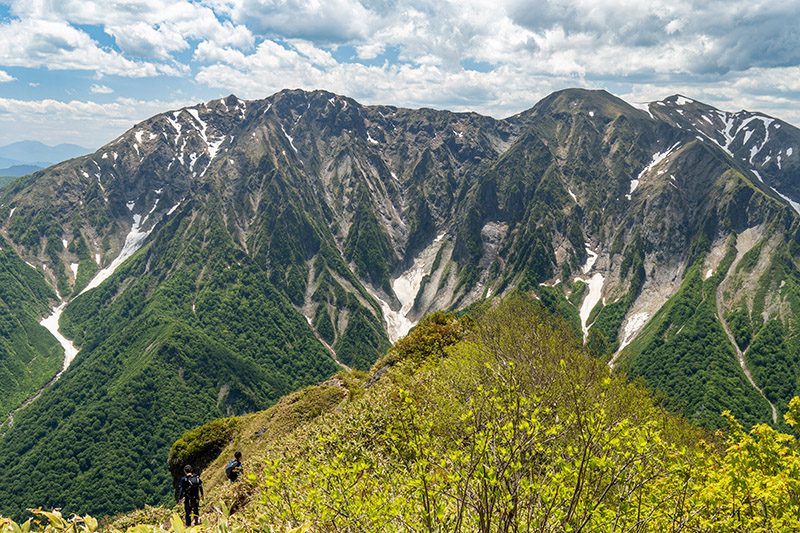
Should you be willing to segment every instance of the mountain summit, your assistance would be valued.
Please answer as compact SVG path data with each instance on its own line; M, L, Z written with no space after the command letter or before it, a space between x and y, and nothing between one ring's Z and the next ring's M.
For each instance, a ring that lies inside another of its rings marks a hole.
M185 431L208 420L265 408L290 391L323 380L341 368L366 369L426 313L523 290L534 294L599 356L615 368L643 378L690 418L710 427L723 424L718 412L729 408L741 421L778 423L776 414L797 391L798 232L800 131L778 119L744 111L730 114L680 96L635 107L605 92L574 89L554 93L529 110L501 121L471 113L361 105L349 98L322 91L283 91L261 101L244 101L233 96L154 116L94 153L22 178L0 192L3 336L0 340L0 415L13 414L0 430L0 514L15 515L31 505L105 514L168 500L171 486L163 462L170 444ZM38 322L53 306L61 306L60 329L80 352L60 378L47 386L61 366L60 346ZM110 468L133 483L108 486L101 480ZM13 411L44 387L44 394L22 410Z

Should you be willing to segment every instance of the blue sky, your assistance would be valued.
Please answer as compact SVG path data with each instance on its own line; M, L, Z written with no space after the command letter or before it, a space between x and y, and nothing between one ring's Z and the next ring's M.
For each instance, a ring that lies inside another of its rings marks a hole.
M114 139L138 121L164 111L233 94L245 99L264 98L284 88L325 89L352 97L363 103L475 111L501 118L528 108L553 91L568 87L604 88L630 102L656 101L677 92L728 111L743 109L764 112L800 125L800 1L689 0L532 0L91 0L0 0L0 145L29 138L53 145L66 141L94 149Z

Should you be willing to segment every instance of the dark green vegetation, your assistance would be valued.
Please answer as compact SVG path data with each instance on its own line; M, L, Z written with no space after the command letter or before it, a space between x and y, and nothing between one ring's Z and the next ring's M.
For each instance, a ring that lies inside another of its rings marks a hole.
M695 265L688 272L681 290L662 310L661 317L657 316L648 327L653 330L648 335L649 341L638 356L630 362L630 373L635 376L641 376L655 389L661 392L689 418L707 427L717 427L725 424L717 414L727 408L747 426L770 419L770 406L747 381L737 362L736 353L717 318L716 289L735 256L735 249L731 248L714 276L702 282L699 266Z
M0 495L3 513L17 515L33 503L75 510L80 506L101 515L167 501L172 495L170 475L163 467L164 457L177 435L205 420L265 408L290 391L319 381L337 370L336 364L314 336L306 321L292 308L287 298L273 288L267 274L233 246L213 217L192 219L188 208L167 222L167 231L135 255L106 284L75 299L62 316L62 327L81 349L80 357L56 386L17 417L17 423L5 435L0 461L4 465ZM132 483L105 485L109 470ZM204 247L189 237L196 230L207 237Z
M170 450L168 462L169 470L173 480L173 486L177 488L180 479L184 474L184 465L191 465L197 472L201 472L207 468L213 460L217 458L232 439L236 432L238 424L237 416L224 419L216 419L190 431L172 445Z
M791 398L800 392L798 365L800 361L800 344L797 339L800 328L800 268L796 263L798 248L793 241L792 246L787 249L778 248L771 252L754 247L756 257L763 254L770 264L760 281L757 289L752 296L752 309L749 315L741 310L737 315L739 336L744 344L749 332L751 341L746 346L745 358L752 369L753 378L762 389L766 397L780 410L785 410ZM774 305L775 293L781 295L788 309L781 313L765 313L765 306ZM765 321L765 315L772 317Z
M23 261L11 247L8 241L0 237L0 392L0 416L4 422L7 415L27 398L35 393L49 381L62 367L63 349L39 322L41 317L50 313L50 304L55 298L55 294L45 282L41 275Z
M439 309L479 311L476 301L524 290L564 324L564 341L579 337L588 279L603 276L602 298L588 316L586 346L599 365L614 358L622 369L646 380L666 403L696 422L715 427L722 424L716 413L728 407L745 423L772 420L768 402L750 385L736 359L740 348L765 396L782 409L797 390L800 230L797 215L770 187L792 192L791 180L750 151L766 154L800 145L800 131L778 123L746 113L729 117L673 98L642 111L602 91L565 90L549 96L530 110L502 121L469 113L362 106L350 99L323 92L284 91L264 100L244 102L233 96L147 119L100 151L18 179L0 190L0 232L4 237L2 267L9 274L8 333L0 342L10 347L0 394L13 407L37 387L58 369L61 349L35 325L60 298L68 303L61 320L61 330L81 348L77 360L58 382L18 416L0 443L0 512L13 513L39 505L104 514L169 500L173 486L162 466L170 445L186 430L213 419L236 416L269 407L285 394L329 378L344 365L364 372L389 349L401 307L412 322ZM82 294L94 275L134 248L135 252L102 285ZM433 336L460 332L441 316L425 326ZM137 481L102 490L100 480L110 471ZM421 282L419 291L392 290L402 273ZM632 339L626 331L644 309L650 322ZM730 141L720 131L737 138L727 151L717 145ZM216 448L196 452L202 464ZM786 159L786 173L798 170L794 160ZM623 341L633 341L615 358Z
M797 477L787 474L800 452L795 436L778 433L764 424L746 432L728 413L729 436L709 433L655 406L647 393L584 352L580 340L532 298L516 294L500 303L473 307L469 317L438 313L427 318L370 370L370 376L342 372L333 380L290 395L268 410L238 419L228 444L202 473L208 496L201 509L205 527L216 533L232 530L248 532L288 528L327 531L412 531L435 532L624 530L655 531L776 531L800 527ZM228 421L216 421L187 433L179 443L198 440L196 448L215 448L221 426L228 427ZM147 509L114 519L113 528L164 521L170 509ZM224 465L236 449L244 452L246 481L231 484L223 477ZM785 420L796 429L800 400L796 399Z

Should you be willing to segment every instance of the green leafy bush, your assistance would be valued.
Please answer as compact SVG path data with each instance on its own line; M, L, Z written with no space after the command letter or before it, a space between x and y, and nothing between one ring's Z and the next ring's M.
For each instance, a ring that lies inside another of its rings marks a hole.
M168 464L175 486L183 474L184 465L191 465L196 473L202 472L220 453L231 439L235 432L238 424L238 417L232 417L211 421L187 433L173 445L169 453Z

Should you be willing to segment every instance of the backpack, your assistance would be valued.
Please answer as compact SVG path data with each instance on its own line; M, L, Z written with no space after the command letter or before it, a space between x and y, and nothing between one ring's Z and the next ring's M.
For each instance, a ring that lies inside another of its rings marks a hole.
M231 459L227 464L225 468L225 473L228 479L235 480L238 476L238 472L239 464L236 459Z
M185 494L185 498L192 500L197 499L199 495L199 489L201 481L198 475L192 474L186 477Z

